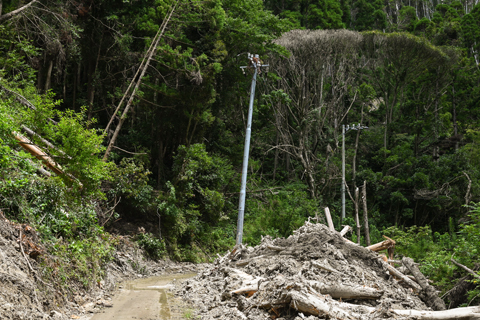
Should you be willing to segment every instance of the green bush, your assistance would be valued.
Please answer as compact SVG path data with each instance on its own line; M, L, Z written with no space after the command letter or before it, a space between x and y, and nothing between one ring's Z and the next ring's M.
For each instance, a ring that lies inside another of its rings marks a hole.
M166 256L166 248L165 244L163 240L156 237L150 233L139 233L136 237L136 241L140 247L144 249L147 254L151 259L158 260Z
M225 159L207 152L203 144L195 144L188 147L180 146L174 158L173 172L175 178L166 184L167 190L158 196L158 211L161 216L164 233L168 241L169 249L176 259L183 259L190 255L183 252L197 251L206 258L210 252L214 252L234 242L234 235L220 231L220 228L226 226L229 217L226 213L226 208L230 209L232 205L225 196L225 192L229 190L234 172L231 164Z
M305 220L314 216L317 209L316 201L309 198L306 185L300 184L291 184L279 189L271 189L276 192L265 191L255 196L249 196L246 205L244 229L244 241L250 245L256 245L261 241L261 236L268 235L275 237L288 237L295 230L304 224Z
M105 233L95 236L81 239L71 240L58 240L47 243L51 256L46 256L41 258L41 263L43 275L47 280L60 284L68 291L73 292L77 283L79 283L86 289L90 289L103 279L104 275L104 266L113 259L113 254L115 250L116 239Z

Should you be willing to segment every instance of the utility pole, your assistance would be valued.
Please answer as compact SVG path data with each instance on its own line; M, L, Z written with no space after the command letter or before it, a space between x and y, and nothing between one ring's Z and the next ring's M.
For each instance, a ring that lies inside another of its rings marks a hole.
M368 129L368 127L366 126L361 126L359 123L357 126L354 124L350 127L348 124L345 128L345 125L342 125L342 182L341 186L342 204L341 222L343 222L345 218L345 184L346 186L345 179L345 133L349 131L350 130L357 130Z
M252 80L250 98L246 132L245 141L243 161L242 169L241 186L239 204L238 214L237 229L236 244L238 245L242 243L243 233L244 213L245 209L246 187L248 164L250 143L252 119L253 107L257 75L260 71L260 67L266 67L269 65L263 65L259 58L258 54L253 55L253 54L248 53L249 65L240 67L245 74L245 69L253 69L253 76Z

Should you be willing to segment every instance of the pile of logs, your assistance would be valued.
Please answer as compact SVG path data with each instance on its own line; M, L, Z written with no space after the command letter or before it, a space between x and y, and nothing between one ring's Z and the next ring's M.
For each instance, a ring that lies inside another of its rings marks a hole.
M297 315L325 319L369 319L384 318L407 319L480 319L480 307L474 307L446 310L445 305L413 260L405 257L401 260L393 260L394 240L386 237L384 241L365 248L346 240L340 232L333 231L324 225L307 222L287 239L272 239L266 236L256 248L238 246L231 252L217 259L214 264L195 278L184 283L183 289L177 293L197 304L203 320L217 318L230 319L295 319ZM388 257L377 253L382 250L387 250Z

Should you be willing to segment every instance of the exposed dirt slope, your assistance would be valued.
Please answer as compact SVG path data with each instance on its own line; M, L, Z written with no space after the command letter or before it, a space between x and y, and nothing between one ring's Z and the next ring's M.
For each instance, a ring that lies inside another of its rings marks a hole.
M189 264L177 264L170 261L161 261L157 262L145 259L142 251L127 237L122 237L114 255L114 259L107 267L106 277L98 285L87 292L80 285L75 292L68 292L59 284L46 283L36 274L42 269L36 259L49 254L41 245L35 231L31 227L14 223L4 218L0 212L0 319L5 320L71 319L90 319L93 313L100 312L104 309L112 306L111 296L117 288L118 283L129 279L142 278L155 275L189 272L196 271L196 266Z

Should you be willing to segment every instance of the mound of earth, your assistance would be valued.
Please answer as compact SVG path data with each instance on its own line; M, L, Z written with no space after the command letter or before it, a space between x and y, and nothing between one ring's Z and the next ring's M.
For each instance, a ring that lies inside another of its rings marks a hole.
M107 265L104 280L100 281L96 287L86 290L79 284L70 284L76 288L75 292L65 290L61 284L51 283L42 280L41 273L42 268L37 261L39 256L48 254L47 250L43 248L34 229L27 225L17 224L3 217L0 211L0 320L75 319L87 320L91 318L93 313L100 312L103 308L111 306L111 296L119 283L129 279L166 274L197 271L197 266L190 264L180 264L169 261L154 261L145 259L142 250L127 236L118 236L119 242L112 262Z
M416 282L412 288L403 284L388 273L390 266L375 252L345 240L339 233L330 231L325 225L307 222L287 238L272 239L268 236L263 238L259 246L253 247L238 246L224 257L220 257L211 265L194 278L185 281L174 293L197 307L197 314L203 319L305 319L324 319L328 318L351 319L366 319L385 318L408 319L417 315L416 310L424 310L435 313L419 298L418 292L420 287Z

